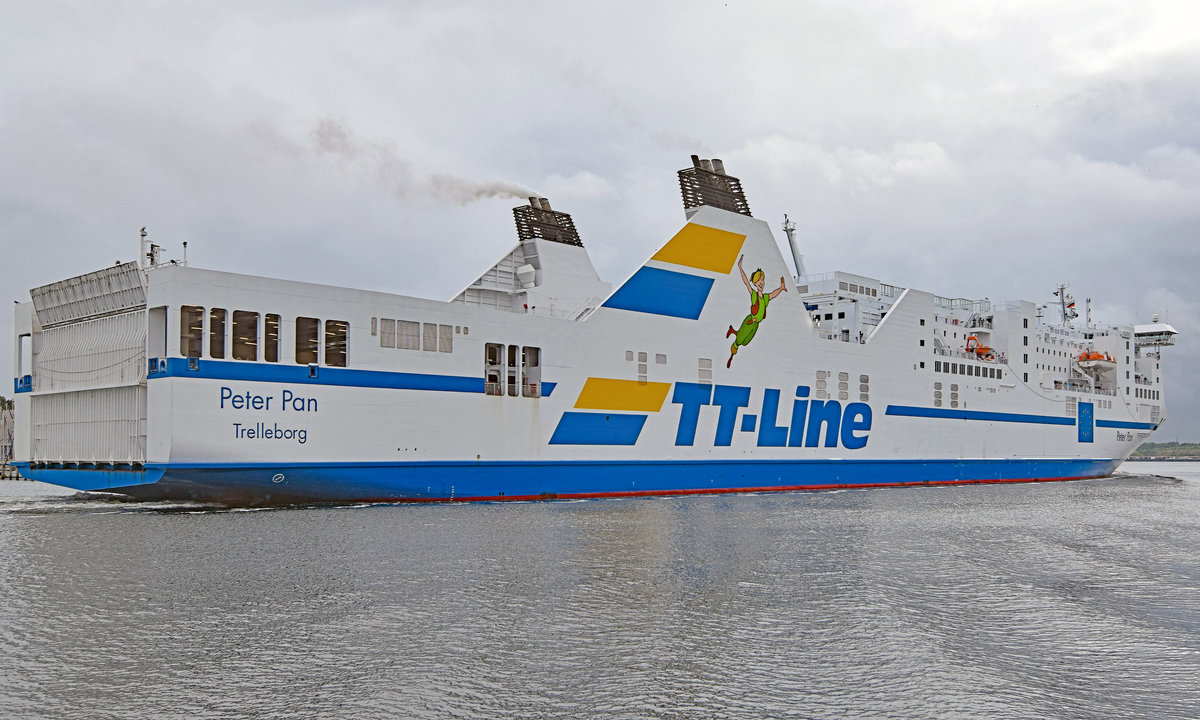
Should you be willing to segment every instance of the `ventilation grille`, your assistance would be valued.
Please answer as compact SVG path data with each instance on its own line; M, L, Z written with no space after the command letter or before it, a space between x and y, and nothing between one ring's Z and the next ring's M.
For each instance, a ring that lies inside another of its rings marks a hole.
M583 247L572 218L569 214L551 210L548 200L544 198L530 197L530 205L513 208L513 212L519 239L523 241L534 239L542 239Z
M141 272L136 263L130 262L36 288L31 290L33 305L39 321L43 328L125 312L145 306L145 293Z
M739 179L725 174L723 164L719 159L704 160L692 155L693 167L678 171L682 195L685 209L708 206L751 216L751 212Z

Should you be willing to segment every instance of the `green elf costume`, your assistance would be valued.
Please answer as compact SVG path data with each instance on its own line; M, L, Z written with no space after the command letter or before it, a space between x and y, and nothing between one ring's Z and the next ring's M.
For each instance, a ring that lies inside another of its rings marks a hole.
M769 294L765 292L765 274L761 268L755 270L748 279L742 267L744 255L739 258L738 267L742 279L751 297L750 313L745 317L739 329L735 330L730 324L726 337L737 334L731 347L731 354L727 362L727 368L731 366L732 360L738 351L738 347L748 345L757 332L759 326L765 318L767 306L770 300L775 298L781 292L786 292L784 278L780 278L780 286Z

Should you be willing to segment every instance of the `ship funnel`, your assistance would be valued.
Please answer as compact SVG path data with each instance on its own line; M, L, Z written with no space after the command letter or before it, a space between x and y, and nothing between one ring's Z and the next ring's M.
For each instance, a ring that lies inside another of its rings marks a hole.
M520 206L513 209L514 218L516 223L519 239L523 241L535 239L544 239L582 247L582 243L570 215L552 210L548 199L539 197L529 197L529 206Z
M693 154L692 159L692 167L681 170L678 173L685 210L689 210L705 205L750 216L752 215L738 178L726 174L723 162L718 159L702 159Z

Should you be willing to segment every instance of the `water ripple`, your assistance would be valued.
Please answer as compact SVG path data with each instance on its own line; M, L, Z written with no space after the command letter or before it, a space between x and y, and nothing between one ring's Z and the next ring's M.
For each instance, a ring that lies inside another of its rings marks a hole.
M959 718L1192 718L1200 716L1200 617L1194 597L1200 578L1200 472L1180 480L1124 476L1098 482L587 502L314 508L238 513L215 508L28 493L0 496L0 708L13 718L121 717L570 718Z

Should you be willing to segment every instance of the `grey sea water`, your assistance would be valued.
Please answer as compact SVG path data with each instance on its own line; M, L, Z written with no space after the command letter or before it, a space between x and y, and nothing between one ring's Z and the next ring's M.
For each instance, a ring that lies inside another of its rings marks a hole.
M1200 710L1200 463L1127 463L1116 478L1083 482L575 502L324 507L241 512L172 504L135 504L75 497L65 491L28 482L0 482L0 718L1198 718Z

